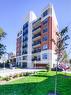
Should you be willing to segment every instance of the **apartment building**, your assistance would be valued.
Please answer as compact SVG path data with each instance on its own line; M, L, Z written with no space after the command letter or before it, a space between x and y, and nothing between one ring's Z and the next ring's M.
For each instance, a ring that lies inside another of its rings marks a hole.
M55 48L56 48L55 44L52 41L53 38L56 42L57 40L56 33L58 30L58 25L57 20L56 18L54 9L52 4L48 4L48 6L44 8L41 12L41 16L40 17L36 17L35 13L31 12L29 14L24 21L23 27L21 29L17 36L16 52L16 63L20 66L21 66L25 68L45 68L47 64L49 64L51 68L55 66L56 62L57 55L56 57L55 52Z

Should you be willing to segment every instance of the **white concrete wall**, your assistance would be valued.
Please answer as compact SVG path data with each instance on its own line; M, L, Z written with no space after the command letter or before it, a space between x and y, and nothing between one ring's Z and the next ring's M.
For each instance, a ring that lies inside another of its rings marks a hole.
M32 24L33 20L37 19L36 18L36 16L31 10L29 13L29 23L28 27L29 25L28 30L28 50L27 63L27 68L33 68L32 59Z

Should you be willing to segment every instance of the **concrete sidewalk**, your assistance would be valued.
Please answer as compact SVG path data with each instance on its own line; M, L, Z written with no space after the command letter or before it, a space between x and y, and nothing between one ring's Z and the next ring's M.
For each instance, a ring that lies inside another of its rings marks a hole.
M18 74L26 72L36 72L41 70L43 69L0 69L0 76L3 77L9 76L12 75Z

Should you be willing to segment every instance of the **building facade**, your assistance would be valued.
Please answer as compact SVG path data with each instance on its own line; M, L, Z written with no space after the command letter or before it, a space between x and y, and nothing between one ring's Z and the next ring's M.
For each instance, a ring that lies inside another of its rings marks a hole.
M47 64L49 64L51 68L55 66L56 62L57 55L56 57L55 52L55 48L56 48L55 44L52 41L53 38L56 42L57 40L56 33L58 30L58 25L57 20L55 14L54 8L53 8L52 4L49 4L47 7L42 10L41 15L38 19L35 14L32 12L30 12L26 19L25 18L23 26L20 32L18 33L17 38L16 53L16 58L17 56L16 60L17 64L24 67L25 68L45 68Z

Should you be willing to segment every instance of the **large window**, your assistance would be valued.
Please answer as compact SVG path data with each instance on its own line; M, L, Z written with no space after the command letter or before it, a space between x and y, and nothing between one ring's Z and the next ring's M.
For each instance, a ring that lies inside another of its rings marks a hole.
M23 38L23 42L28 40L28 35L25 35Z
M23 68L26 68L27 66L27 62L23 62L22 65Z
M48 13L47 9L44 13L43 11L43 17L45 17Z
M23 47L23 48L27 48L27 46L28 46L26 42L24 42Z
M23 48L22 52L22 56L24 54L27 54L27 47L25 46L23 46L22 50Z
M42 54L42 59L47 59L47 53L43 53L45 54Z
M27 51L25 50L23 50L22 55L25 54L27 54Z
M46 45L45 43L42 47L42 50L44 50L48 49L47 43Z
M23 30L28 27L28 22L26 22L23 26Z
M43 42L48 40L48 36L46 35L42 38L42 42Z
M43 29L43 33L47 32L48 30L49 29L45 28Z
M27 28L23 30L23 36L27 34L28 34L28 28Z
M27 56L23 56L23 60L27 60Z

